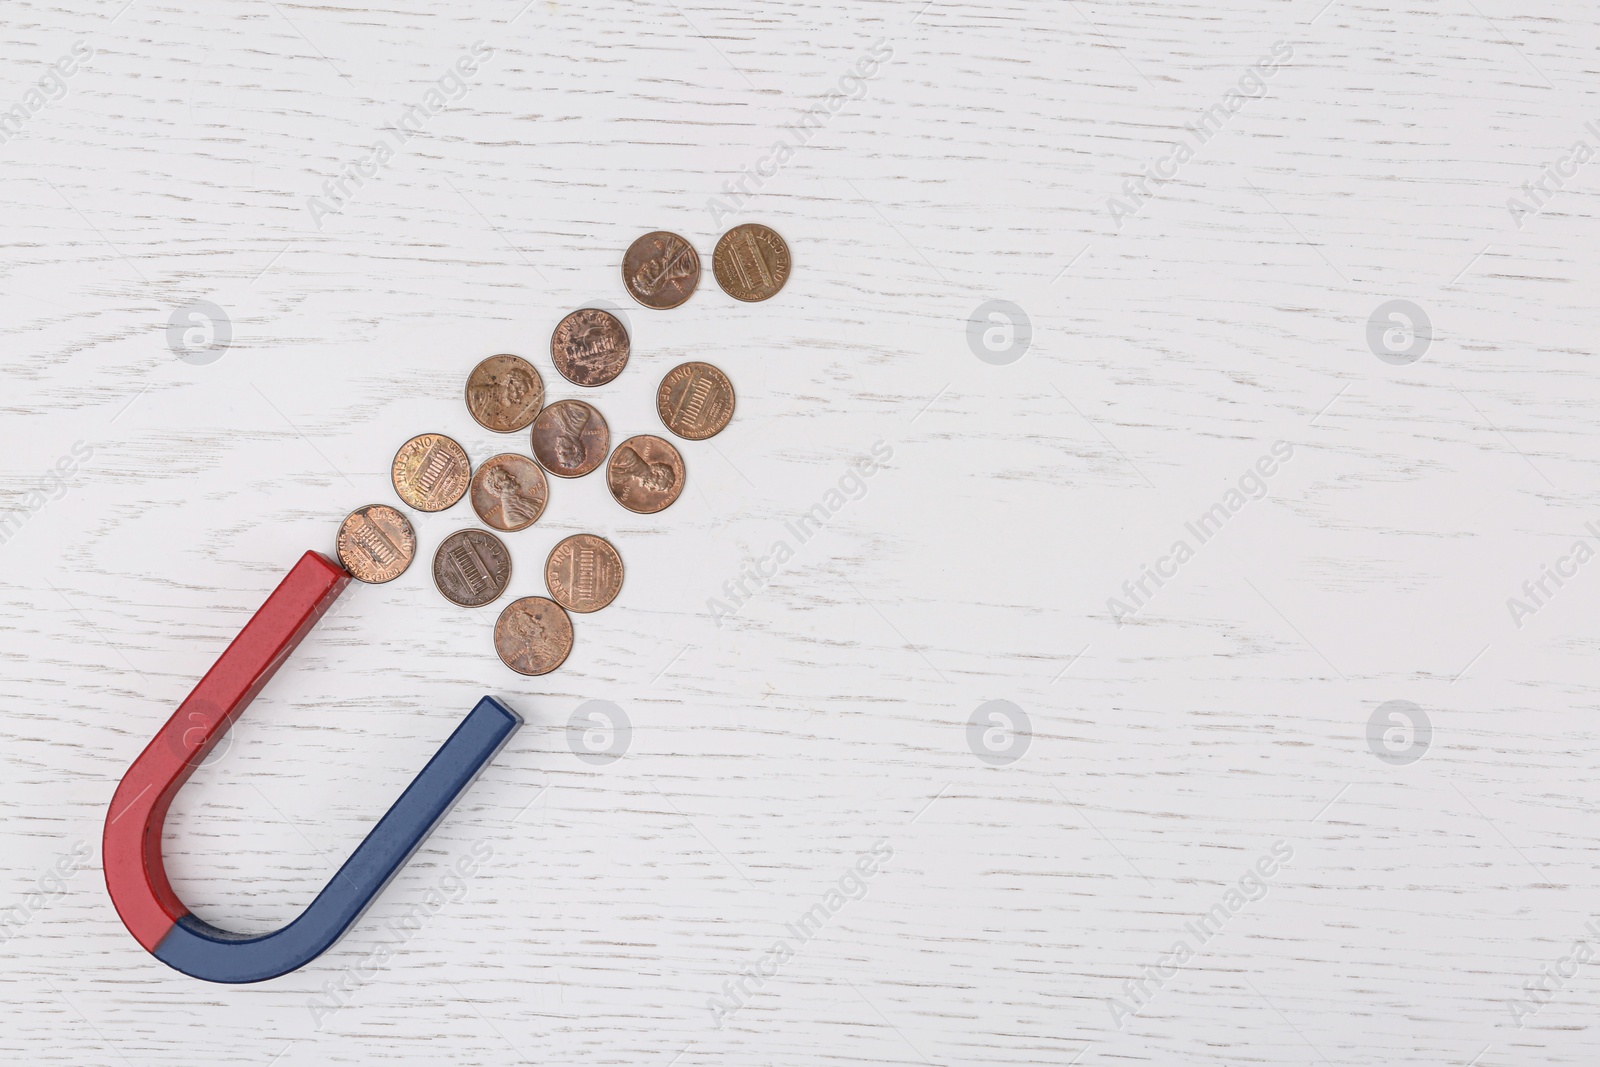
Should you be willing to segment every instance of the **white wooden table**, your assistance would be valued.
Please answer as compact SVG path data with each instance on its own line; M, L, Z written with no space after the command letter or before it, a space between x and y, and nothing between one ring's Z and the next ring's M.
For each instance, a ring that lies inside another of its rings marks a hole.
M411 1L381 6L10 2L4 12L0 413L0 635L0 938L0 1060L34 1065L397 1064L1594 1064L1598 1052L1600 795L1592 718L1600 704L1600 449L1594 345L1599 170L1574 143L1600 148L1593 5L1277 3L718 4ZM595 399L619 435L655 430L655 383L688 357L724 367L739 390L735 422L711 443L684 443L689 491L658 517L624 513L597 478L555 484L546 518L513 536L513 596L538 593L548 548L581 529L613 538L629 567L620 600L577 624L577 650L557 674L524 680L494 658L491 609L459 610L434 592L426 562L444 534L474 523L467 505L415 519L424 557L393 585L351 589L179 798L167 827L168 862L184 901L214 924L262 932L292 919L482 693L510 702L528 723L347 939L304 970L260 986L211 987L166 970L124 932L100 881L99 829L124 769L301 551L331 551L338 519L357 504L394 501L386 465L412 433L449 432L477 459L524 442L478 430L459 398L470 366L503 350L535 359L554 398L578 394L548 368L547 335L564 312L598 300L625 310L636 356ZM796 271L777 300L737 305L710 281L672 313L634 307L619 284L621 250L647 229L675 229L701 250L740 221L766 221L789 239ZM626 754L596 763L569 719L591 699L622 708L632 731L586 738ZM769 572L728 618L713 618L749 563ZM991 300L1022 309L1027 327L972 315Z

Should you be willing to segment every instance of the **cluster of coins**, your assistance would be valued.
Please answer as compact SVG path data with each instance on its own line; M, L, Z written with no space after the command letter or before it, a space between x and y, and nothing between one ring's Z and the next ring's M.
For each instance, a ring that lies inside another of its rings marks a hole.
M504 451L473 467L464 448L446 434L424 433L407 440L393 457L392 482L402 502L420 512L440 512L467 496L480 521L497 531L514 532L531 527L543 514L550 494L546 475L578 479L606 464L606 482L614 500L635 514L655 514L675 503L685 486L685 465L676 447L663 437L647 434L631 437L612 448L608 423L594 405L575 399L545 404L544 379L527 360L504 353L483 360L470 372L465 391L466 408L478 425L497 433L529 432L531 456ZM591 613L609 605L620 592L625 568L615 546L596 534L580 533L561 540L545 560L547 596L523 596L505 607L495 623L494 640L497 656L512 670L530 677L550 673L567 660L575 637L570 613ZM587 389L605 385L622 374L632 350L627 330L616 316L597 308L581 308L563 317L549 341L552 365L568 382ZM336 551L342 566L363 583L388 583L403 574L416 555L417 538L409 520L397 508L375 503L355 510L340 525ZM507 590L511 575L510 555L503 541L486 529L466 529L447 535L433 555L433 578L439 592L454 604L474 609L494 602ZM662 378L656 394L657 414L666 429L681 439L701 442L719 433L732 420L735 398L729 377L710 363L693 361L675 367ZM683 305L699 284L701 262L691 243L675 234L659 230L637 239L621 263L624 287L640 305L661 311ZM754 303L774 296L787 280L792 264L784 239L768 227L746 223L725 233L714 248L713 267L718 286L735 299Z

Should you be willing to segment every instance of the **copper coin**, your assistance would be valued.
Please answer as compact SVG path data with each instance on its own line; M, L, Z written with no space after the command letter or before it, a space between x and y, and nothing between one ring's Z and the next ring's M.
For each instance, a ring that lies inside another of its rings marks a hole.
M557 369L569 382L584 387L600 386L614 380L626 366L630 352L629 337L621 322L607 311L594 308L584 308L572 312L563 318L551 336L551 358Z
M548 501L548 485L543 470L531 459L520 454L507 453L497 455L482 463L473 476L470 487L470 501L479 518L486 524L500 531L513 532L529 527L539 519Z
M546 598L534 596L517 599L503 609L495 624L494 637L496 651L502 661L515 672L531 676L547 674L561 665L572 651L574 636L570 618L561 606Z
M725 233L716 244L713 255L713 271L718 284L727 294L741 301L758 302L771 298L782 289L791 272L792 262L787 244L779 234L764 225L751 223L737 226Z
M714 436L727 426L733 414L735 399L732 383L720 369L705 362L688 362L674 368L663 378L657 393L657 411L664 425L676 435L689 440L700 441Z
M685 470L681 457L675 447L664 439L651 435L639 435L626 440L612 453L607 471L607 482L612 494L623 506L636 513L649 514L660 512L672 504L682 492L685 480Z
M455 504L465 492L471 475L471 467L466 453L456 441L443 435L430 433L416 436L405 443L397 452L392 465L392 479L396 492L406 504L420 511L429 512L441 511Z
M359 508L347 515L340 526L336 542L336 553L341 565L357 580L372 584L382 584L393 580L406 571L414 557L417 543L413 527L401 512L387 505L375 504Z
M469 375L465 391L466 403L470 414L481 426L494 432L507 433L522 430L531 423L543 405L544 395L543 381L537 370L526 361L514 355L502 354L490 357L480 362Z
M546 407L534 421L531 433L531 446L534 455L546 471L563 478L580 477L596 469L604 459L609 448L609 432L605 420L594 407L582 401L563 400Z
M633 298L646 307L659 310L674 308L685 302L696 288L700 274L700 263L694 248L682 237L666 231L656 231L639 238L628 248L623 261L622 270L625 287Z
M624 570L621 558L614 546L604 538L590 534L577 534L566 538L556 545L547 559L545 574L547 586L556 602L569 611L581 613L594 612L609 605L619 593L622 585Z
M440 545L433 560L433 576L437 589L451 602L464 607L479 607L494 601L504 592L510 580L511 568L510 556L504 544L494 535L482 530L470 529L450 534Z

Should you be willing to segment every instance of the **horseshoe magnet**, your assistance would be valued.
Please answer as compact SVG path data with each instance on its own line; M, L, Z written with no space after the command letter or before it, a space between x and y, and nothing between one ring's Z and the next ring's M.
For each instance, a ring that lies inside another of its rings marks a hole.
M125 773L109 807L102 846L106 884L121 919L137 941L161 962L192 977L219 983L249 983L277 977L303 966L331 947L362 914L521 723L519 716L489 695L480 700L302 914L282 928L261 936L239 935L217 928L191 914L174 892L164 870L161 841L165 817L175 793L349 583L350 575L320 553L306 552Z

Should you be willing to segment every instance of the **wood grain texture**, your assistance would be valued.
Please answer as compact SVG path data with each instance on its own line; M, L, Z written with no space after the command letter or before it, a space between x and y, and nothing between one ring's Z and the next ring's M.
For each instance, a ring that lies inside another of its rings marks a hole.
M13 2L5 9L3 111L81 40L94 54L1 150L0 505L25 508L0 545L0 807L8 845L0 855L0 1052L26 1064L763 1064L1593 1064L1600 980L1586 962L1518 1021L1507 1004L1593 933L1600 819L1592 714L1600 707L1600 564L1584 563L1517 626L1506 604L1600 525L1594 334L1597 163L1575 167L1520 226L1506 207L1600 121L1593 5L1295 3L590 3L406 0L373 8L274 2ZM541 367L552 399L579 395L548 368L548 332L572 308L600 299L627 315L635 354L622 378L593 394L617 439L658 429L652 399L662 373L691 357L723 367L739 392L734 423L712 442L683 444L688 491L661 516L624 513L596 477L554 484L545 518L514 536L511 597L541 593L545 553L573 531L611 538L629 568L618 602L577 622L577 649L555 675L523 680L493 656L494 612L453 608L431 588L426 560L470 510L413 516L423 557L396 583L350 590L178 799L166 846L176 889L209 922L264 931L296 915L479 695L499 695L529 722L352 934L310 968L256 988L202 987L147 958L121 927L98 879L104 807L128 763L302 550L328 550L346 511L392 497L389 458L413 433L449 432L479 461L513 442L477 428L460 401L465 374L486 354L519 352ZM709 280L682 309L654 314L627 301L617 263L634 236L665 227L708 254L723 228L759 219L786 236L796 270L777 300L738 305ZM1107 607L1281 440L1293 456L1120 627ZM1293 55L1120 227L1108 207L1281 41ZM307 208L481 42L492 51L461 93L320 220ZM711 1006L879 842L893 855L719 1025ZM1280 841L1293 856L1178 970L1142 977ZM1368 316L1394 298L1423 307L1434 334L1421 360L1397 367L1368 349ZM1023 758L991 766L969 749L968 717L993 698L1015 702L1033 723ZM594 698L616 703L634 726L625 758L598 766L574 755L568 716ZM1423 707L1433 727L1425 759L1394 767L1369 748L1369 719L1397 698ZM1032 347L1006 367L975 358L967 317L991 298L1022 306ZM198 299L225 309L233 339L207 366L173 358L168 317ZM794 557L720 627L707 604L783 538ZM834 114L827 97L875 47L893 53ZM775 175L752 174L816 107L825 113ZM75 446L93 452L44 499L28 495ZM802 542L786 526L822 502L826 524ZM893 458L858 484L849 473L881 441ZM1124 1020L1112 1008L1139 979L1148 1003Z

